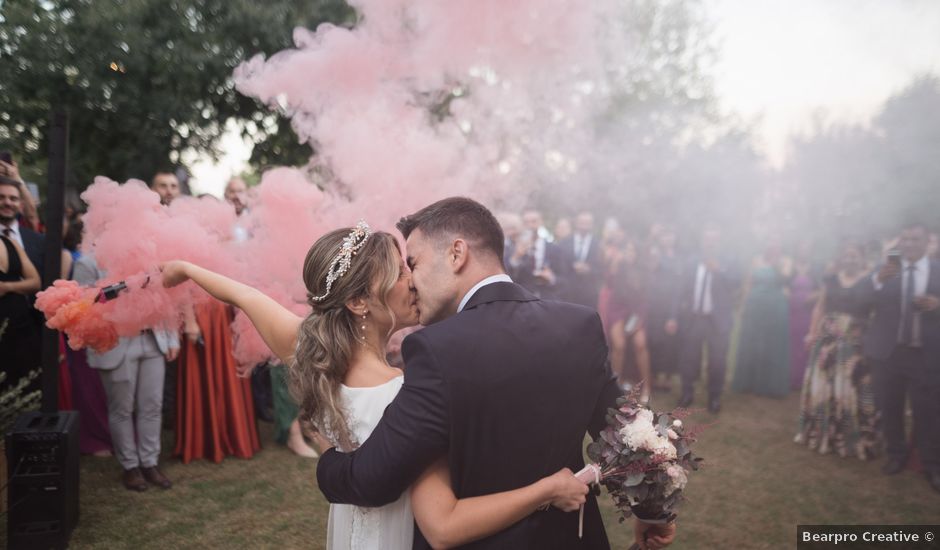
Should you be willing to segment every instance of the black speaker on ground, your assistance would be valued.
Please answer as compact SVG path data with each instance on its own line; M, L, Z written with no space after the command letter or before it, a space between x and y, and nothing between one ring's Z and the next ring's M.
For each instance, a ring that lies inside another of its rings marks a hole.
M6 437L6 446L9 482L8 491L7 522L8 550L24 549L39 550L67 548L70 536L78 521L79 513L79 484L78 413L74 411L61 411L52 413L30 412L20 416Z

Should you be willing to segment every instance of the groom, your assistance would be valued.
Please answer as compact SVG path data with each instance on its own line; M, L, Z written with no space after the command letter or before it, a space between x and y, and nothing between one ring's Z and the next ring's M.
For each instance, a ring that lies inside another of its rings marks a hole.
M467 198L448 198L402 219L397 226L407 240L408 262L424 329L407 337L401 347L405 363L405 384L370 437L352 454L330 449L319 459L317 473L319 488L330 502L372 507L394 502L436 458L447 455L454 489L459 499L519 488L566 467L575 472L583 467L582 442L587 431L595 438L605 425L606 410L620 394L607 366L607 349L598 313L572 304L542 301L510 280L503 268L503 234L491 211ZM465 548L600 549L610 548L595 498L590 494L584 511L584 539L578 539L578 514L567 514L553 508L538 512L497 534L470 544ZM638 538L646 537L652 549L672 541L674 528L637 523ZM414 548L430 548L427 542L416 529Z

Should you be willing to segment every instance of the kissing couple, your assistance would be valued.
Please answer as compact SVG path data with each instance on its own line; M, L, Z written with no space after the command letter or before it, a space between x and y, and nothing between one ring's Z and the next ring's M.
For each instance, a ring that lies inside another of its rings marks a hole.
M512 549L608 549L609 544L595 497L572 472L582 469L585 433L597 439L607 412L621 394L608 366L608 350L598 313L583 306L539 299L507 277L503 264L504 235L493 213L472 199L455 197L442 200L400 220L397 227L406 240L405 260L394 235L373 230L364 222L323 235L308 251L302 273L312 311L302 319L256 289L181 260L161 265L165 287L191 280L217 299L243 309L272 351L288 366L290 389L299 406L301 423L324 450L317 467L318 487L331 504L326 547L332 550L435 548ZM652 524L637 520L634 525L637 546L656 550L673 542L675 526ZM395 331L420 324L425 327L407 336L402 344L404 371L389 366L385 359L386 342ZM579 508L583 505L583 536L579 535Z

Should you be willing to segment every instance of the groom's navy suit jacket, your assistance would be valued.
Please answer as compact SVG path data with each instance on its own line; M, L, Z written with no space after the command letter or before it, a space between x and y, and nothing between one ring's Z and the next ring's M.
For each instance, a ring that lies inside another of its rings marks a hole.
M478 289L462 312L413 334L404 340L405 380L401 390L370 437L355 452L346 454L330 449L318 462L317 476L320 489L329 501L375 507L395 501L436 458L447 454L454 491L459 499L519 488L568 466L574 472L583 467L582 445L586 431L595 436L605 425L605 412L620 394L610 373L603 329L597 313L583 306L540 300L515 283L497 282ZM499 533L464 547L483 549L601 549L609 547L595 499L591 494L585 508L584 539L578 540L578 513L563 513L553 508L537 512ZM414 548L429 548L427 543L416 529Z

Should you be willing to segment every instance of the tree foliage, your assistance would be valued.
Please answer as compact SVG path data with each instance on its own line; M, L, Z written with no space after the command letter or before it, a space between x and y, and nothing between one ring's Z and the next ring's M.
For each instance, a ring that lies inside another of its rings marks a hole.
M236 92L231 77L234 67L256 53L272 54L289 46L294 26L314 27L326 21L347 25L353 23L356 14L343 0L269 0L261 3L248 0L10 0L3 2L0 32L0 149L11 149L24 167L26 179L43 180L47 151L47 127L51 110L66 109L70 117L70 183L84 188L97 173L121 180L131 177L148 178L157 168L178 162L181 151L190 149L215 155L218 140L229 120L250 121L263 131L252 160L269 163L275 155L279 164L303 163L310 154L309 147L298 144L286 123L257 102Z
M745 224L769 177L763 162L753 149L747 129L720 112L710 73L718 55L705 1L697 0L625 0L606 30L608 50L603 52L611 98L596 118L592 157L581 159L581 180L568 188L544 187L532 200L551 215L572 215L579 209L588 209L600 215L618 217L631 231L640 231L654 221L675 223L684 229L696 229L707 219L731 226Z
M917 220L936 227L940 221L937 206L940 202L940 157L937 153L940 142L940 78L928 76L915 78L905 89L888 99L869 126L836 125L821 127L810 136L793 141L793 153L784 171L786 182L791 185L792 208L807 225L846 236L882 237L896 230L904 222Z

